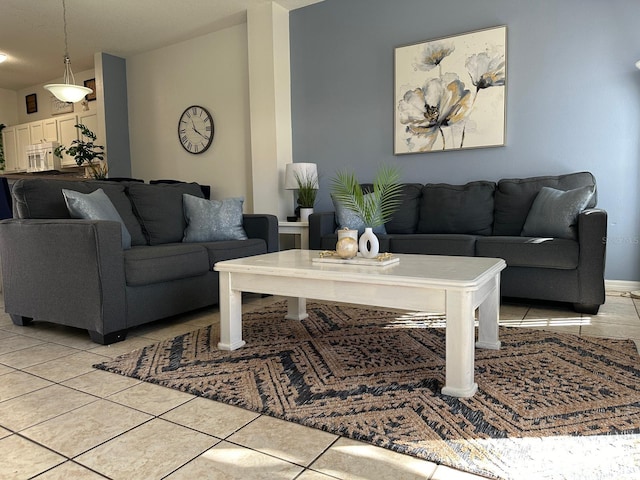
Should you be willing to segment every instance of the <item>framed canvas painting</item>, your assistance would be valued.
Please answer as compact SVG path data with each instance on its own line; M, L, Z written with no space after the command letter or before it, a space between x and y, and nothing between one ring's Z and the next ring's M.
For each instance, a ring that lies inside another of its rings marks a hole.
M505 142L506 116L506 85L507 81L506 56L506 25L398 47L395 50L394 155L404 154L503 146Z

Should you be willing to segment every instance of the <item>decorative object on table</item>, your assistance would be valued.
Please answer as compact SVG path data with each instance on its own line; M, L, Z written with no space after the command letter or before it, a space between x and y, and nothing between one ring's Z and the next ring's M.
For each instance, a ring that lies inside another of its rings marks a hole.
M92 90L92 92L86 95L84 99L88 102L97 100L96 93L96 89L95 78L91 78L93 79L84 80L83 85L88 88Z
M193 105L184 110L180 117L178 125L178 136L180 143L185 150L192 154L202 154L211 146L214 135L214 123L212 115L206 108L197 105Z
M284 188L288 190L297 190L296 210L296 214L300 221L308 221L308 216L312 213L319 187L317 168L316 164L312 163L300 163L290 163L286 165L285 176L285 184Z
M637 372L640 359L633 341L579 336L565 333L514 327L500 327L501 350L476 350L476 370L483 372L478 377L478 391L472 399L459 399L438 394L445 377L445 317L424 312L404 312L315 301L307 303L308 318L300 321L282 321L288 310L284 301L243 314L245 346L233 352L216 350L219 331L218 323L137 350L97 366L106 370L365 442L486 477L506 479L564 479L581 480L637 478L637 454L640 425Z
M394 155L425 152L501 146L505 145L506 89L506 25L439 39L402 46L395 49L395 90Z
M319 256L312 258L312 263L333 263L366 266L377 266L381 267L399 263L400 258L391 253L378 253L375 257L369 258L362 256L361 252L350 258L344 258L336 251L325 250L319 252Z
M63 102L69 102L73 103L78 102L87 95L93 92L91 88L75 85L75 81L68 52L67 26L66 15L66 7L65 0L62 0L63 12L64 38L65 47L64 58L65 67L62 84L50 84L44 85L44 88L49 91L58 99Z
M34 93L25 96L26 108L26 113L28 114L37 113L38 110L37 105L37 95Z
M401 201L400 195L402 187L399 181L399 172L397 168L382 165L379 169L373 182L373 191L365 194L361 186L358 182L353 172L340 171L332 181L332 196L342 207L354 213L364 223L365 231L361 237L359 243L360 252L367 258L373 258L378 254L379 248L378 240L373 231L373 227L383 226L388 221L399 206Z
M352 230L345 228L338 231L338 239L336 245L336 252L339 257L345 259L349 259L355 257L358 252L358 234L357 230Z
M107 177L108 169L106 163L103 163L104 157L104 146L95 144L96 135L83 124L76 124L75 127L79 129L81 133L81 139L72 141L71 146L67 147L63 145L58 146L53 153L61 159L63 153L74 157L75 161L78 166L83 166L86 164L89 176L94 179L103 179Z

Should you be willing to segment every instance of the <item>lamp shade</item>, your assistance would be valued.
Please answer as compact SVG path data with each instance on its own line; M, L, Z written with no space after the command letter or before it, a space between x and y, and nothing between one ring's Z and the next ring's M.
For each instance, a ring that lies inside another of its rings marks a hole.
M319 188L318 182L317 167L315 163L291 163L286 165L285 178L285 184L284 188L290 190L295 190L299 189L299 185L298 180L304 181L308 181L313 184L315 189Z
M55 97L64 102L68 102L75 103L80 101L85 96L93 92L93 90L89 88L72 84L64 83L66 84L48 84L43 87L52 93Z
M640 60L638 60L635 64L636 68L640 69Z

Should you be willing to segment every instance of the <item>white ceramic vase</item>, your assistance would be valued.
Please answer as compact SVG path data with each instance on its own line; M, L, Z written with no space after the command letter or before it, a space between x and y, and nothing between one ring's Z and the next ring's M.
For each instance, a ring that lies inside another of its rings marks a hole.
M378 255L379 251L379 242L377 236L373 232L371 227L366 227L364 233L360 236L359 243L359 251L361 255L365 258L374 258Z
M309 215L313 213L313 208L300 208L300 221L303 222L308 222L309 220Z

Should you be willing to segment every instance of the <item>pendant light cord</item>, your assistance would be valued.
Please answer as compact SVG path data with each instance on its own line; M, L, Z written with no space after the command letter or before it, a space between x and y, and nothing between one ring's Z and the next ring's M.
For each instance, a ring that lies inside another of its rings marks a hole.
M67 20L66 19L66 4L65 0L62 0L63 12L63 27L64 31L65 53L64 57L65 69L63 79L63 83L68 84L75 84L75 79L71 69L68 48Z

